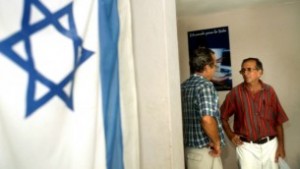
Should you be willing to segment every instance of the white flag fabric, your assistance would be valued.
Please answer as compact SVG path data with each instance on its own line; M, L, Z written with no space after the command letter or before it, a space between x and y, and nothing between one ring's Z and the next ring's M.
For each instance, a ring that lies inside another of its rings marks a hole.
M139 169L139 151L136 94L135 88L134 63L132 49L130 2L123 0L56 0L50 1L40 0L0 0L0 119L0 168L7 169Z

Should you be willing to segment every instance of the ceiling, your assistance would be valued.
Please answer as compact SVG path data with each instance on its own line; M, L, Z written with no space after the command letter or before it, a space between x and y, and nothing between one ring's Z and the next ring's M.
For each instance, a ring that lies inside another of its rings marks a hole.
M288 4L292 3L299 2L300 0L176 0L177 16L178 17L192 16L216 12L220 12L226 10L236 9L237 8L252 7L270 4L279 3Z

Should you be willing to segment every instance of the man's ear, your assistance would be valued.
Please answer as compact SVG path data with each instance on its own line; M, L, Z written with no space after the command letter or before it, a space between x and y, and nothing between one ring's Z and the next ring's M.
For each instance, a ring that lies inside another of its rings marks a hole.
M205 65L204 67L204 71L208 70L210 67L209 65Z

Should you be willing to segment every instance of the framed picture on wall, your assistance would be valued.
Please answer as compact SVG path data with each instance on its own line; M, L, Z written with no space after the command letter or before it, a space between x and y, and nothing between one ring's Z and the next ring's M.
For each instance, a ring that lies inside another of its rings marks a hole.
M218 66L215 74L212 80L217 91L221 91L230 90L232 89L232 74L230 54L229 31L227 26L225 27L221 27L199 30L197 30L188 32L188 42L189 56L191 56L192 51L193 51L200 46L206 47L209 48L215 52L215 54L217 61L217 66Z

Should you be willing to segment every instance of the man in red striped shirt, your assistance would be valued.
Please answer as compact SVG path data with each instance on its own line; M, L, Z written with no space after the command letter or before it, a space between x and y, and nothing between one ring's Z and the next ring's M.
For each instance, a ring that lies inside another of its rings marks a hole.
M238 160L239 169L278 169L278 165L277 162L279 157L284 158L285 156L284 139L284 133L282 124L288 120L288 118L281 105L273 88L269 85L262 82L260 78L263 74L263 66L260 60L256 58L246 58L242 63L240 72L243 77L244 82L236 86L228 93L224 102L221 107L221 117L224 130L227 136L236 147L236 152ZM228 121L231 116L234 116L233 132Z

